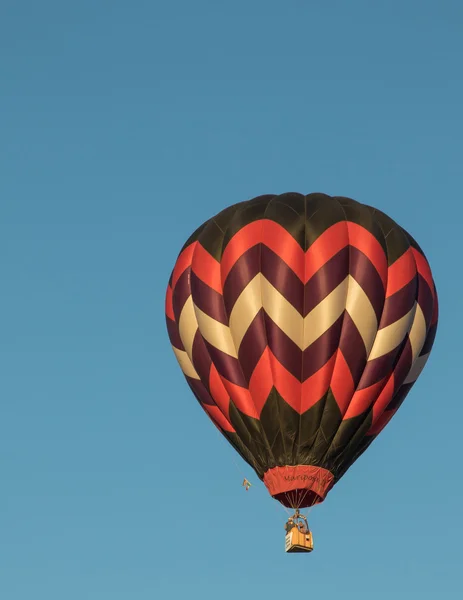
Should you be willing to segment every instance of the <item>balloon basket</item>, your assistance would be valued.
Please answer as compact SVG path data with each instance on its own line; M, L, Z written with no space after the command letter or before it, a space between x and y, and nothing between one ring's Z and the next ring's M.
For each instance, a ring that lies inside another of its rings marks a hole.
M285 535L285 551L288 553L292 553L313 552L313 537L311 532L303 533L299 531L298 527L294 527Z

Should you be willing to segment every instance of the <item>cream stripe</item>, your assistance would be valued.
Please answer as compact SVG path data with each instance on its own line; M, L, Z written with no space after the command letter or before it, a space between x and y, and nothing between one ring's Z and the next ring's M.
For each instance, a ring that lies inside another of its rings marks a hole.
M404 317L382 329L378 330L371 353L368 359L370 361L380 357L386 354L396 348L402 342L409 331L416 309L416 302L414 306Z
M421 373L429 357L430 353L421 356L419 356L413 364L405 380L404 379L404 384L414 383Z
M195 305L194 309L200 332L203 338L216 348L225 353L237 359L237 353L229 327L217 321L206 314L200 308Z
M178 324L179 334L186 352L190 359L192 358L192 351L195 334L198 328L198 324L191 295L190 295L181 312Z
M235 304L230 316L230 327L219 323L203 312L196 305L194 308L200 331L204 338L220 350L236 358L236 349L239 348L245 334L257 314L262 307L273 321L301 350L305 350L330 328L341 315L346 307L361 335L368 353L372 347L378 327L375 313L367 296L361 287L352 277L348 276L304 318L284 296L262 275L258 274L243 290Z
M426 324L424 316L421 308L418 303L415 316L409 335L413 356L413 361L417 357L423 346L426 338Z
M303 345L304 350L315 341L331 327L342 314L346 306L346 299L349 283L349 275L322 301L308 314L304 320L303 329L304 334Z
M178 362L184 374L189 377L200 380L200 378L195 369L190 359L185 351L176 348L172 346Z
M304 322L302 316L293 306L266 278L262 276L261 281L262 302L264 309L268 315L274 322L299 348L303 349L303 332Z
M362 338L368 355L372 348L377 334L378 324L375 312L367 295L363 289L353 277L349 276L349 285L347 295L346 309L357 328Z
M264 277L260 273L245 288L236 303L230 317L230 327L236 347L238 349L249 326L262 306L273 321L300 349L304 350L330 328L337 319L341 316L346 304L346 296L349 283L348 277L307 315L305 319L283 295ZM200 321L200 329L203 334L202 324Z
M230 331L234 341L235 348L239 348L246 332L257 314L262 307L261 280L261 275L257 274L241 293L231 312L229 322Z

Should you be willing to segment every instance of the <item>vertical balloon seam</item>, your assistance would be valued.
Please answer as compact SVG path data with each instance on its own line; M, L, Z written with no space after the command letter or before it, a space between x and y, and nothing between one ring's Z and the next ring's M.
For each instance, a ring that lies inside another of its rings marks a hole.
M348 246L347 273L347 277L350 277L351 263L351 243L350 234L348 226L348 219L345 210L338 197L331 197L338 205L344 217L344 221ZM331 435L331 440L326 449L324 454L320 457L319 462L320 466L323 466L324 462L334 440L343 422L343 417L341 410L341 419L335 430ZM336 354L340 352L339 345L342 338L343 330L345 329L346 315L347 311L346 309L349 290L349 284L346 287L346 296L345 298L342 324L340 329L337 347ZM317 441L320 434L320 429L326 409L326 402L325 404L319 425L319 429L316 440ZM330 382L330 388L331 390L333 372L332 371ZM335 480L336 482L336 473L333 473ZM349 402L352 400L352 397ZM336 397L335 400L337 402Z
M316 462L316 466L322 466L323 460L319 457L315 459L313 452L319 443L320 437L323 436L325 442L327 441L321 429L324 418L327 416L327 400L330 393L336 403L336 399L331 389L332 382L336 361L336 357L331 366L331 372L328 378L328 388L323 396L319 401L323 406L319 412L319 416L316 428L315 427L316 434L310 450L312 457ZM341 209L340 213L345 214L334 197L323 194L323 200L325 203L329 202L337 206ZM339 328L339 330L335 352L331 358L339 353L339 344L341 339L343 322ZM348 229L345 220L341 219L338 223L344 223L345 238L348 240ZM330 228L334 226L332 223L328 228L323 231L317 238L314 243L323 237ZM346 276L344 280L347 278L349 271L349 248L346 263ZM326 263L320 267L320 268L324 268ZM347 297L347 285L346 287L346 299ZM314 272L312 276L317 276ZM343 320L344 318L344 311L343 312ZM322 301L327 298L325 297Z
M261 223L261 233L259 247L259 255L260 279L259 278L260 286L260 293L261 305L263 308L263 327L265 335L266 347L270 348L268 332L265 315L266 312L263 299L262 274L262 249L264 238L265 240L264 234L265 224L271 204L276 202L276 200L279 196L275 195L267 204L264 210ZM276 403L278 414L278 418L285 460L286 461L287 452L285 444L285 438L279 403L279 402ZM276 380L272 356L270 356L269 364L272 377L272 386L271 394L277 391L275 386ZM280 466L275 459L275 465ZM273 446L272 444L272 456L273 454ZM273 439L273 445L275 442Z
M301 429L302 427L302 404L303 406L302 397L304 388L301 384L300 391L300 405L298 422L297 443L297 448L295 453L293 445L293 454L296 458L295 462L297 463L299 457L302 433ZM304 267L303 271L304 279L304 287L306 284L306 280L307 266L306 262L307 242L307 195L304 195L304 243L303 247L304 253ZM301 382L304 382L304 351L301 354ZM305 287L303 289L302 314L305 317L306 300ZM302 322L303 326L302 339L305 340L305 334L306 322L304 317Z

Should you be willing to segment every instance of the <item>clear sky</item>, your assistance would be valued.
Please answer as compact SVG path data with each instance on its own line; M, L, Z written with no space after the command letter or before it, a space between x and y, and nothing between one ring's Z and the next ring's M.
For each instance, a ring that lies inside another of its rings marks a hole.
M149 600L314 597L349 600L461 599L462 472L461 313L463 98L463 4L458 0L325 1L301 0L168 0L41 0L2 0L0 8L0 391L0 597L5 600ZM392 423L310 517L317 550L312 555L284 555L285 513L219 435L192 398L170 348L164 322L164 290L180 246L200 223L228 205L264 193L287 192L343 194L384 210L413 234L429 257L440 295L440 325L433 353L423 374ZM245 474L254 485L248 494L240 485Z

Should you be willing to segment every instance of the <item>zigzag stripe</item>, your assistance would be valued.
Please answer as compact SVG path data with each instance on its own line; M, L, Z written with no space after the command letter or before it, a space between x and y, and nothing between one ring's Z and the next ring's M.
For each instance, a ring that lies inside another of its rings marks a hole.
M344 248L327 262L305 285L287 265L284 261L265 245L259 244L246 251L237 261L232 268L225 282L223 295L227 313L231 313L236 302L245 288L258 274L262 274L268 282L284 296L301 315L305 317L319 302L344 280L349 272L349 247Z
M375 313L362 289L352 277L348 278L304 319L284 297L261 275L257 275L245 289L232 310L228 327L215 321L195 306L195 311L203 335L211 345L236 358L245 333L262 307L271 321L301 350L305 350L311 345L343 314L345 309L355 324L367 352L371 349L370 361L373 361L399 347L408 332L414 312L414 308L395 322L376 332L376 320ZM394 308L394 300L398 301L395 309L400 310L401 298L390 297L389 306ZM290 357L293 353L289 344L283 341L284 347L288 349ZM298 356L295 360L288 359L291 363L300 364ZM393 310L389 308L387 312L387 323ZM367 387L373 383L367 380L361 387ZM350 351L347 347L345 351L346 357ZM351 346L350 354L356 349Z
M303 353L266 314L265 314L265 324L269 348L281 365L297 379L304 381L317 373L326 363L335 352L338 346L342 322L342 315L309 347Z
M256 275L261 273L269 283L283 295L304 318L312 310L350 274L360 285L368 297L379 321L384 302L384 292L381 292L381 280L376 270L364 254L352 246L346 246L326 262L308 281L304 286L295 273L271 250L267 246L259 244L246 251L237 261L232 268L225 282L223 295L227 313L230 314L239 296Z
M285 297L280 294L262 275L257 275L244 290L235 304L230 317L230 327L235 338L235 342L239 346L248 326L253 320L258 311L263 308L268 316L290 339L299 349L304 350L316 341L342 314L345 308L345 301L349 280L349 276L304 318L300 314Z
M342 249L349 245L353 246L365 254L376 269L385 288L387 277L387 263L382 247L373 235L361 226L351 222L341 222L331 226L312 244L308 251L304 252L292 235L281 226L274 222L266 219L262 219L245 226L230 240L223 253L221 264L222 285L225 285L226 280L233 266L244 253L255 245L263 244L279 256L304 284L329 260Z
M323 361L313 361L311 357L302 359L289 340L302 350L306 349L323 334L321 315L330 314L322 302L304 319L297 314L291 304L260 275L254 278L238 299L230 317L230 328L224 323L226 319L220 294L206 287L194 274L189 278L188 268L184 268L182 275L178 276L174 296L177 301L177 313L188 292L188 281L192 282L190 291L199 290L198 302L202 302L204 309L208 305L221 322L211 317L197 306L193 305L197 323L196 330L192 325L192 306L189 297L184 303L184 318L179 317L179 328L187 348L192 348L192 340L198 327L211 348L238 359L236 348L240 349L241 342L248 328L262 307L256 299L261 298L264 303L266 329L274 334L269 336L269 347L280 356L280 360L294 377L300 379L302 372L304 379L314 374L328 360L335 342L340 344L343 360L350 364L354 387L358 380L358 374L369 369L364 369L365 363L358 351L358 345L343 341L342 337L332 341L329 356L324 356L317 351L315 356L323 356ZM356 328L350 327L351 333L344 338L351 341L356 329L367 351L373 346L369 361L375 361L381 354L389 356L388 367L395 354L391 351L397 348L408 331L410 314L387 326L384 337L393 343L393 348L381 344L381 329L374 338L376 314L363 290L352 277L347 277L347 295L342 287L338 285L339 310L333 314L338 318L344 314L344 304ZM245 386L253 372L247 368L247 376L243 379L243 371L237 362L224 361L221 357L223 376L240 386ZM389 298L385 313L385 322L390 322L394 300L401 306L400 298L410 298L404 293ZM376 382L364 378L359 389L370 387ZM417 339L421 338L418 319L415 326ZM248 314L239 309L241 305L245 307ZM310 332L310 337L304 337L305 331ZM341 403L344 407L346 401L345 396ZM352 358L356 358L356 364L352 364ZM286 342L283 333L290 339Z

